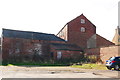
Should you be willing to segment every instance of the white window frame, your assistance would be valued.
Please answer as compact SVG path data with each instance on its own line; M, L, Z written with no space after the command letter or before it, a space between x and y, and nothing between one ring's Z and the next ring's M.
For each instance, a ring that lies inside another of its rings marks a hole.
M83 27L81 27L80 30L81 32L85 32L87 30Z
M84 24L85 23L85 19L81 19L81 23Z

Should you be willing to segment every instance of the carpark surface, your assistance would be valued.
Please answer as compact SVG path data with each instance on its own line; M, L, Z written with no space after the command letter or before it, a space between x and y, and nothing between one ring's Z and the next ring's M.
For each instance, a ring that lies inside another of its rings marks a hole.
M0 66L0 70L2 70L2 72L0 74L1 74L1 78L118 78L119 73L120 71L110 70L103 70L87 69L74 68L70 67L48 67L32 66Z

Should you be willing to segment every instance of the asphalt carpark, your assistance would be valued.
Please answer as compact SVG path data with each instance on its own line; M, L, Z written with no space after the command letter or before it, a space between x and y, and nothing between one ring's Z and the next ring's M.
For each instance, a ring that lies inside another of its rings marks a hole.
M0 66L0 70L2 70L1 74L0 72L2 78L118 78L120 73L119 73L120 71L110 70L100 70L90 69L86 69L74 68L66 66L64 67L48 67L32 66Z

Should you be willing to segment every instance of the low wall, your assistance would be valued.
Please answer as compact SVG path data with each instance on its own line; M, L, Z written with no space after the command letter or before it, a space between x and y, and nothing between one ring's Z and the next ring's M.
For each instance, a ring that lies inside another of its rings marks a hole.
M116 56L120 56L119 53L120 55L120 46L111 46L107 47L95 48L90 49L86 49L85 52L87 56L92 55L98 55L100 59L101 62L103 63L107 62L105 61L107 60L111 57Z
M105 63L105 61L109 59L109 58L114 56L118 56L119 51L118 51L120 46L109 46L111 47L106 47L100 48L100 56L101 60Z

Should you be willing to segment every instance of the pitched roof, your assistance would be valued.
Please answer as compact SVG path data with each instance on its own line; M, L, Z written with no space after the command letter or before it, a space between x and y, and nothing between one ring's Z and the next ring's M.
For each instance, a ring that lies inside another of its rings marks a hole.
M7 37L18 38L31 39L38 40L42 40L55 41L66 41L58 37L53 34L42 33L36 32L25 31L13 30L7 29L3 29L3 33L2 31L3 37Z
M105 47L114 45L115 44L105 38L97 34L95 34L93 35L88 39L87 44L87 48L92 48L101 47Z
M80 16L78 16L72 20L67 23L67 24L74 20L75 20L80 17L83 16L85 18L96 28L96 26L85 16L84 16L83 12Z
M77 51L82 51L80 47L76 45L72 44L65 44L55 43L51 43L52 46L55 46L56 50L64 50Z
M97 34L96 35L96 41L97 47L105 47L115 45L114 43L101 36Z
M65 24L64 27L55 35L58 35L66 26L67 25L72 21L73 21L82 16L86 18L93 26L94 27L96 28L96 26L88 19L82 14L79 16L78 16Z

